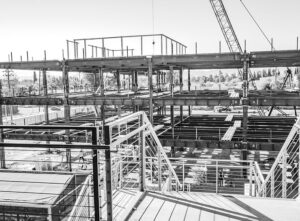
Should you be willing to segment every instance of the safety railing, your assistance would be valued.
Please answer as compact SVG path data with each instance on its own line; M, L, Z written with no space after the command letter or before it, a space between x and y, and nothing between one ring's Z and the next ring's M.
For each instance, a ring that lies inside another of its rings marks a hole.
M37 113L29 116L20 117L14 118L11 122L11 120L4 119L3 122L4 125L27 125L40 124L44 122L45 122L45 113ZM70 115L72 117L78 114L83 113L90 113L92 112L92 108L86 107L78 107L74 108L71 108ZM63 111L58 111L50 112L49 115L49 120L56 120L63 119L64 117L64 111L62 110Z
M259 192L259 196L277 198L298 198L300 189L299 186L299 140L300 122L299 118L291 130L276 159L262 185Z
M105 58L114 57L130 57L134 56L155 55L177 55L186 54L186 50L187 46L174 39L167 36L163 34L151 34L149 35L136 35L118 36L106 37L86 38L70 40L66 41L67 45L66 50L66 58L69 59Z
M40 140L16 142L18 141L0 142L0 218L4 217L4 220L14 218L28 220L34 219L43 220L62 220L66 221L85 220L99 220L106 215L108 211L103 205L102 199L104 195L110 197L112 193L106 190L110 188L103 188L105 181L103 174L105 170L102 168L110 168L110 157L103 153L109 152L109 146L99 144L99 128L92 126L55 126L51 125L17 126L11 126L1 126L1 129L19 130L20 129L27 130L36 129L48 131L65 131L65 136L68 136L68 131L87 131L87 135L92 139L87 143L54 142L50 139L49 143L39 142Z

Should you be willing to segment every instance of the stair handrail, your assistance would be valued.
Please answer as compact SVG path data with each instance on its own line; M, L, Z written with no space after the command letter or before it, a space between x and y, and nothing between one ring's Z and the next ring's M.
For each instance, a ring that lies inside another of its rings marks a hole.
M281 149L278 155L269 172L266 178L265 178L260 190L259 191L259 195L262 195L266 188L268 182L270 181L272 173L274 173L276 168L280 162L280 161L282 158L286 153L287 148L289 147L290 143L295 135L300 129L300 118L298 118L296 122L293 126L290 132Z

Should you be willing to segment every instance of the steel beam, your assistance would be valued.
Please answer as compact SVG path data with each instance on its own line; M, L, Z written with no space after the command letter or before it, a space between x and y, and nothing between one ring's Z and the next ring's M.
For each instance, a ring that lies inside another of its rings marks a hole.
M153 56L153 69L168 69L171 63L176 69L178 69L183 66L190 69L238 69L243 67L243 55L239 53L210 53L212 54L172 55L174 56L162 55ZM85 59L67 60L69 65L70 71L87 71L94 72L99 66L109 70L124 69L132 69L147 70L147 60L145 56L138 56L134 57L110 58L91 58ZM247 53L246 55L249 60L249 68L275 67L296 67L300 66L300 51L296 50L287 50L285 51L273 51L255 52ZM50 61L6 62L0 62L0 68L5 69L37 70L45 69L53 71L59 71L63 62L58 60L48 60Z

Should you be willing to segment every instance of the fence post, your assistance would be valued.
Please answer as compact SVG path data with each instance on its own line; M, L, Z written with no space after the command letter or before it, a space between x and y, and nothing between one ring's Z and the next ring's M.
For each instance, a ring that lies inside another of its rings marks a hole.
M113 214L112 195L112 185L111 178L112 180L111 161L111 155L110 148L109 150L105 150L105 164L106 182L106 194L107 202L106 200L107 206L107 219L108 221L112 221L113 219ZM111 135L110 134L110 127L108 126L104 126L104 139L105 145L110 145L110 139Z

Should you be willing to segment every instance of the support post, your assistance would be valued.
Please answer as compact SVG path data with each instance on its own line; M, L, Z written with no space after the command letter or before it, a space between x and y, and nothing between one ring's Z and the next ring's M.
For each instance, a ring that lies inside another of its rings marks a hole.
M105 180L106 186L107 204L107 219L108 221L112 221L113 219L113 212L112 185L111 178L112 180L111 161L111 154L110 150L105 150L105 164L106 182ZM110 127L108 126L104 126L104 141L105 145L110 145Z
M70 123L70 107L68 102L69 94L69 71L65 59L62 64L63 85L64 89L64 113L65 123L68 124ZM67 163L69 171L72 171L71 153L71 149L66 149L66 155ZM65 143L69 144L71 143L70 140L70 130L65 130L65 133L68 141Z
M140 39L141 45L141 55L143 55L143 36L141 36L141 41Z
M99 77L100 83L99 81L100 85L100 92L101 96L104 96L105 95L104 80L104 76L103 69L101 68L99 68ZM102 129L102 139L104 136L103 132L104 133L105 117L105 105L103 105L105 104L101 105L101 113Z
M175 96L174 95L174 78L173 80L174 75L173 66L171 66L169 67L170 71L170 87L171 97ZM172 138L174 141L174 107L172 104L170 107L171 122L172 134ZM173 146L171 146L171 157L175 157L175 147Z
M106 57L106 53L104 40L102 37L102 57L105 58Z
M145 171L146 167L145 160L145 132L146 131L142 130L139 135L140 137L139 143L140 155L140 191L143 192L145 191ZM141 114L140 117L140 127L143 126L144 122L144 114Z
M249 60L247 57L246 51L244 54L243 65L243 95L242 99L243 111L243 133L242 152L242 160L247 160L248 148L247 136L248 130L248 110L249 100L248 95L249 87L248 78ZM243 169L243 175L244 177L247 176L247 170Z
M120 79L120 74L119 70L116 71L117 83L117 90L119 94L120 92L120 86L121 88Z
M5 169L6 168L5 151L5 147L3 146L4 147L0 147L0 167L1 169ZM3 121L2 108L2 104L0 104L0 125L3 125ZM3 135L3 130L1 127L0 132L0 142L2 143L4 142ZM2 82L0 79L0 100L2 97Z
M99 162L99 151L97 150L93 150L93 159L92 157L93 165L93 185L94 199L93 197L94 202L95 220L100 220L102 219L101 208L101 197L99 189L100 180L99 167L100 163ZM99 130L97 127L97 129L92 131L92 144L94 145L98 145L99 143Z
M190 69L188 69L188 90L190 93L191 89L191 82L190 73ZM190 117L191 115L191 106L188 106L188 113Z
M149 118L151 119L149 119L152 124L153 124L153 87L152 76L153 72L152 65L152 57L149 57L148 60L148 79L149 95Z
M121 37L121 56L123 57L124 56L124 52L123 41L123 37Z
M282 157L282 198L286 198L287 194L287 155L286 150L285 150Z
M180 92L180 94L182 93L183 89L183 69L181 66L179 74ZM180 105L180 120L182 123L183 119L183 107L184 106Z
M42 70L43 78L43 93L46 98L48 95L47 80L47 74L46 69L44 69ZM44 107L45 123L47 125L49 125L49 114L48 105L45 105ZM48 152L51 152L51 148L50 149L49 147ZM45 142L48 144L51 142L47 141Z
M271 175L271 197L274 198L275 186L274 174L274 170L272 170Z

